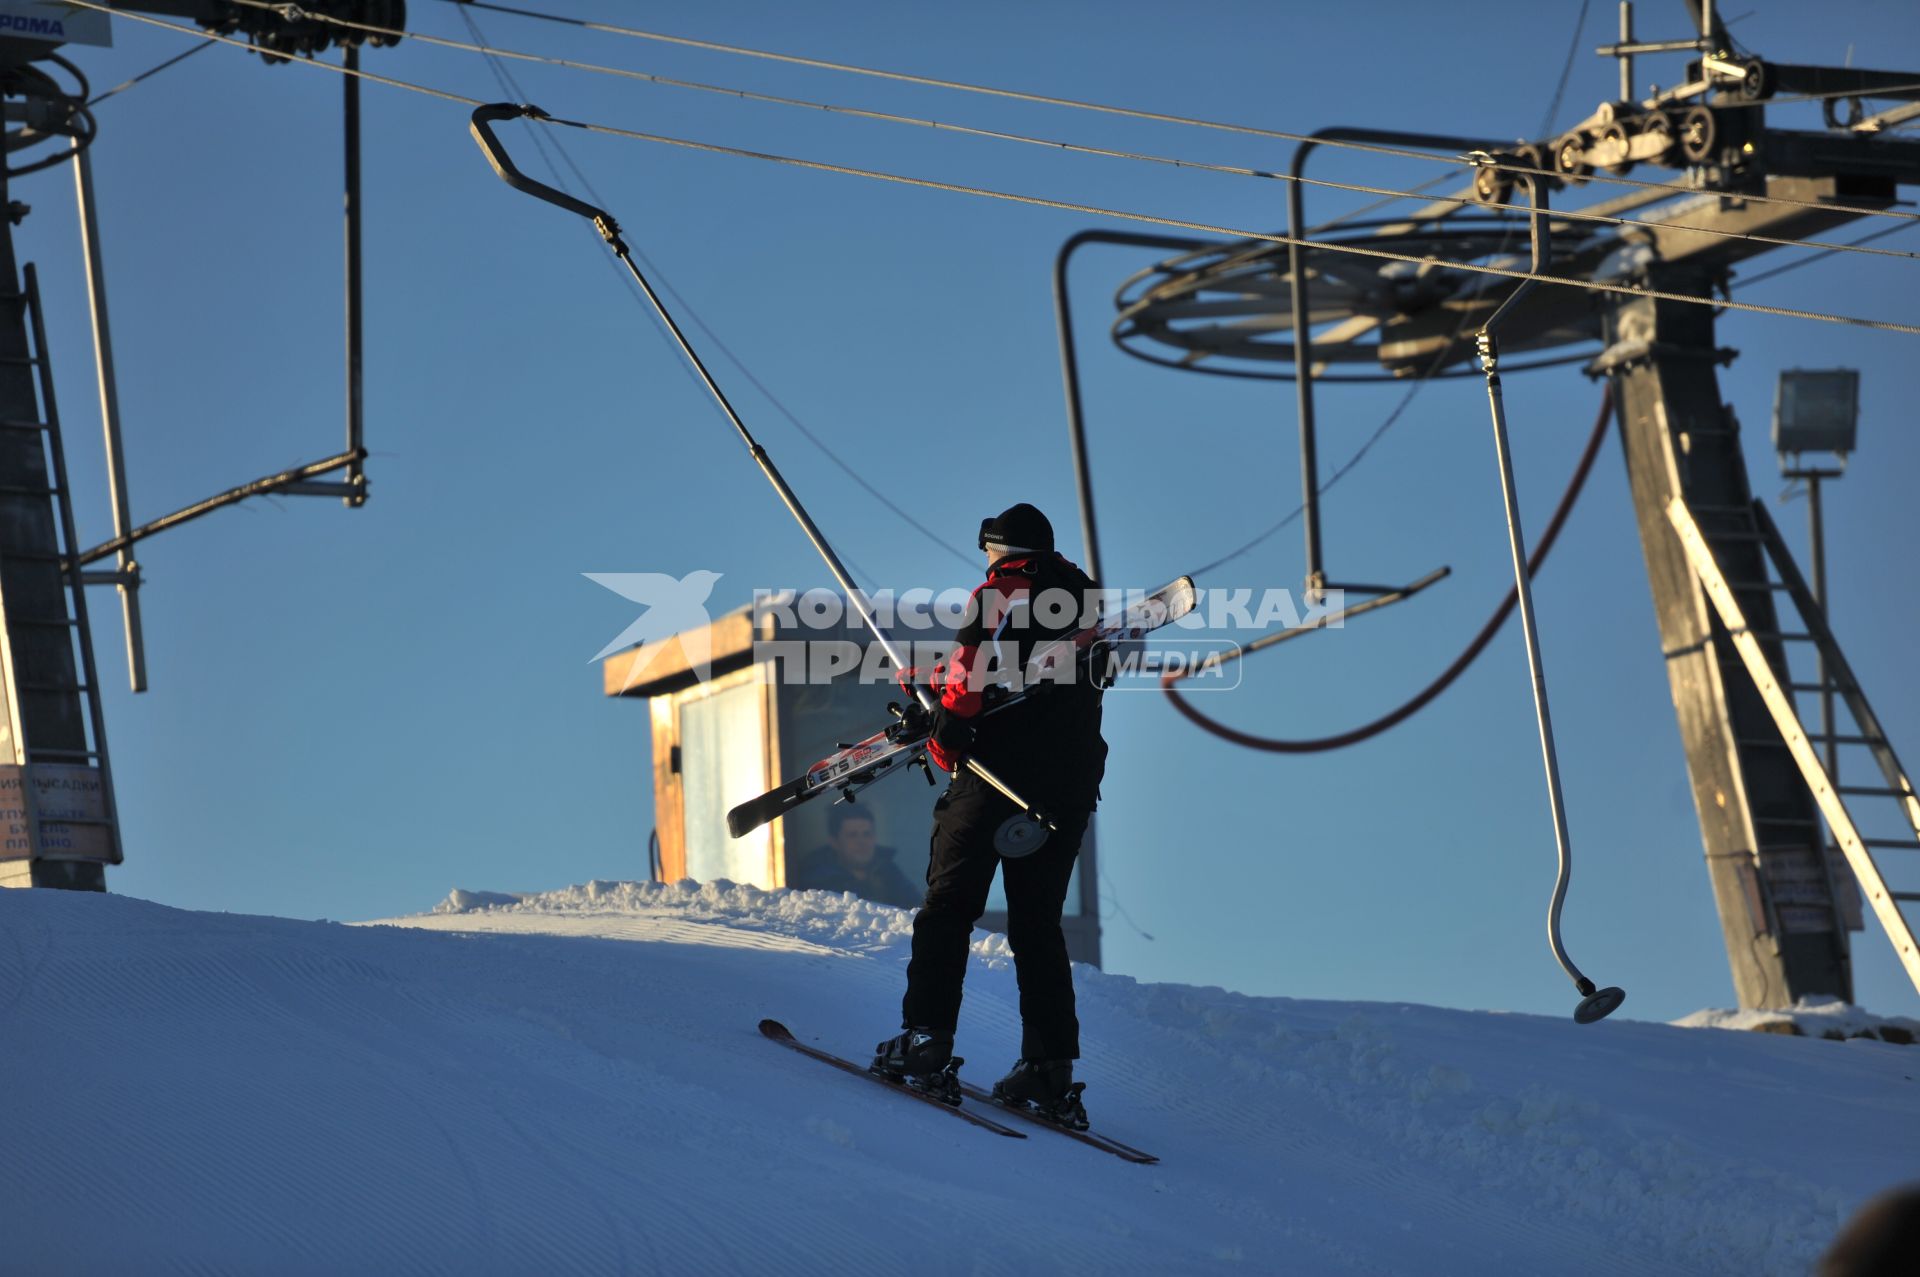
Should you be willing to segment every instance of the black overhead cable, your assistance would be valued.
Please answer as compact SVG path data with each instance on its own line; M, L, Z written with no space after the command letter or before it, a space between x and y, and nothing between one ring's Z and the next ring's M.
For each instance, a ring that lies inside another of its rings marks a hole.
M129 89L149 79L210 47L209 43L203 42L167 59L121 83L94 96L86 105L92 107Z
M1745 278L1734 280L1732 287L1737 291L1766 280L1771 279L1834 254L1833 249L1809 255ZM1901 223L1879 229L1850 242L1849 247L1855 247L1911 228L1912 223Z
M1300 246L1326 252L1408 263L1428 269L1444 269L1550 284L1579 290L1839 324L1880 331L1920 335L1920 325L1784 307L1740 302L1622 284L1559 276L1500 266L1252 230L867 169L564 118L541 115L549 123L601 134L702 152L757 160L813 171L868 178L879 182L1188 230L1230 238ZM476 98L326 61L300 58L294 64L345 74L469 106L487 105ZM182 26L87 0L62 0L77 8L104 12L198 38L250 49L246 42ZM1920 220L1920 215L1879 210L1878 214ZM1768 197L1744 196L1748 202L1765 202ZM1820 205L1830 211L1848 211L1841 206ZM1775 199L1776 203L1802 203Z
M1401 198L1406 192L1363 184L1304 177L1297 174L1095 146L932 119L757 92L736 87L662 76L647 72L468 43L438 36L324 15L319 19L344 29L389 36L496 58L506 58L641 81L660 86L712 93L739 99L793 107L1045 148L1051 150L1304 185L1391 198ZM1740 240L1803 250L1838 249L1909 259L1920 258L1920 253L1879 249L1848 249L1826 241L1800 239L1595 213L1574 209L1554 210L1557 219L1621 226L1656 226L1673 231L1686 231L1721 239ZM1434 197L1468 207L1525 215L1530 206L1470 194ZM237 4L261 8L276 7L268 0L230 0ZM1842 206L1822 202L1821 208L1837 212ZM1755 195L1753 201L1764 202L1774 197ZM461 13L471 21L463 2Z
M1336 468L1315 490L1322 498L1347 474L1354 469L1403 415L1423 388L1438 374L1450 349L1462 336L1467 325L1467 316L1463 313L1447 343L1443 344L1380 424L1346 461ZM1544 134L1550 130L1563 100L1571 75L1587 16L1588 0L1583 0L1574 25L1568 56L1563 65L1553 94L1543 116L1540 132ZM1306 510L1303 502L1238 548L1193 571L1191 575L1198 577L1249 552L1297 521ZM1514 230L1511 224L1504 232L1496 257L1504 255Z
M739 373L807 440L873 498L929 540L970 567L975 565L975 557L966 555L909 514L861 474L807 426L754 374L675 288L655 263L638 247L631 249L648 273L709 342L729 360ZM602 208L607 203L558 137L552 136L552 145L587 195ZM521 101L528 100L524 90L505 63L489 54L487 61L504 93ZM558 187L571 194L568 184L546 147L542 137L545 127L529 131L536 148ZM645 304L629 274L612 258L602 255L637 303ZM466 5L460 13L478 45L486 49L489 43ZM877 580L868 573L858 572L870 582ZM691 368L686 368L687 376L694 377Z
M1472 165L1467 158L1380 144L1312 137L1306 134L1125 107L869 67L599 22L476 0L442 0L453 3L620 36L849 74L1162 123L1167 123L1435 163ZM1810 208L1868 216L1920 218L1914 214L1762 194L1743 194L1744 201ZM1582 175L1581 182L1619 185L1696 196L1704 193L1698 188L1678 183L1646 181L1597 171ZM1509 159L1497 166L1504 172L1561 179L1565 176L1552 169L1527 167ZM356 29L393 33L398 30L340 19L309 15ZM1859 95L1853 91L1771 100L1778 102ZM253 7L268 7L268 0L232 0ZM565 60L516 55L564 64ZM72 0L84 7L95 7L85 0ZM1892 88L1920 88L1920 84Z
M806 170L852 176L893 184L1162 226L1244 240L1254 240L1382 260L1403 262L1428 269L1445 269L1569 287L1579 290L1813 320L1877 330L1920 335L1920 325L1774 306L1704 298L1685 293L1550 274L1345 243L1331 242L1131 211L838 164L559 117L546 117L553 123L594 133L709 153L758 160Z
M1590 0L1581 0L1565 60L1558 79L1555 90L1545 111L1542 126L1538 133L1542 136L1550 134L1564 98L1581 44L1589 8Z
M1519 595L1516 584L1464 650L1443 673L1402 705L1362 726L1335 736L1304 740L1262 737L1239 731L1199 711L1178 693L1171 674L1161 680L1162 691L1178 712L1210 734L1247 748L1276 753L1322 752L1358 743L1388 730L1413 715L1444 692L1477 658L1504 624ZM1613 390L1610 382L1604 390L1598 414L1570 483L1529 558L1529 571L1538 571L1577 500L1604 439L1612 408ZM1385 422L1319 490L1322 494L1361 459L1412 400L1421 383L1414 384ZM1573 63L1570 57L1564 67L1542 130L1546 130L1562 98ZM1583 27L1587 6L1584 2L1575 29L1576 42ZM1465 325L1464 316L1448 345L1458 340ZM1439 357L1425 370L1428 377L1438 370ZM1285 518L1274 530L1297 517L1304 506Z

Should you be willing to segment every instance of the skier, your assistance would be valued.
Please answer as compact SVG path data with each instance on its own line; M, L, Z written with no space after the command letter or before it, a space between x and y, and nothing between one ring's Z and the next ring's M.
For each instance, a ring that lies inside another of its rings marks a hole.
M1101 736L1101 686L1082 670L997 713L984 717L998 681L1020 677L1034 648L1084 625L1097 586L1086 574L1055 551L1052 527L1040 510L1022 502L981 523L979 543L987 558L987 579L976 590L942 675L927 755L954 778L936 803L926 893L915 921L901 1034L877 1046L873 1071L945 1092L957 1103L957 1083L943 1076L951 1057L972 928L984 911L996 867L1004 865L1008 941L1014 953L1023 1028L1021 1056L992 1090L997 1100L1032 1107L1055 1122L1084 1131L1089 1124L1072 1076L1079 1045L1071 970L1060 919L1074 862L1096 799L1108 748ZM1020 812L1005 796L962 766L972 755L1055 824L1036 851L1003 857L995 838Z

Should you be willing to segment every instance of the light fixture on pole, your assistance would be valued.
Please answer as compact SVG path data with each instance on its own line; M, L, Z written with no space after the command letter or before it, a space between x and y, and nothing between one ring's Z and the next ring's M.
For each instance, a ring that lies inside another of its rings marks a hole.
M1802 480L1807 484L1812 572L1812 594L1824 612L1828 606L1821 492L1821 480L1840 477L1856 444L1859 378L1857 369L1825 370L1787 370L1780 373L1774 405L1773 440L1784 478ZM1822 723L1828 775L1837 783L1838 748L1834 736L1833 692L1822 657L1818 669ZM1836 463L1825 467L1805 464L1804 455L1810 453L1832 454Z

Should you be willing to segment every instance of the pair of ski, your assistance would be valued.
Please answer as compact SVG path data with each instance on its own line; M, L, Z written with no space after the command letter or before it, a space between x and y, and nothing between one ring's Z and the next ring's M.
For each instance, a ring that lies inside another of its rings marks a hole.
M799 1042L782 1023L765 1018L759 1024L759 1030L766 1037L797 1052L932 1106L981 1128L1006 1137L1024 1139L1025 1132L965 1107L952 1106L931 1095L874 1073L851 1061ZM1052 1122L1029 1109L1002 1104L983 1088L962 1081L961 1090L966 1098L993 1105L1002 1112L1019 1118L1033 1125L1048 1129L1136 1164L1154 1164L1159 1160L1156 1156L1113 1139L1090 1131L1078 1131Z
M910 730L906 716L898 722L865 739L842 748L813 764L802 776L728 811L729 834L736 839L832 789L850 798L855 791L920 760L925 751L926 729ZM993 714L1035 695L1042 695L1070 664L1076 666L1072 677L1101 677L1101 671L1090 668L1119 645L1136 640L1189 614L1198 598L1192 578L1186 576L1133 601L1113 615L1049 642L1029 660L1023 686L993 702L987 712Z

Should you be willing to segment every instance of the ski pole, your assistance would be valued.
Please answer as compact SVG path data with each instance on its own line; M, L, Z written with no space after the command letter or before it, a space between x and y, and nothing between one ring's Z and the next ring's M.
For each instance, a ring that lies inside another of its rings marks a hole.
M1617 987L1599 988L1577 968L1567 954L1561 937L1561 911L1571 875L1571 848L1533 604L1530 577L1512 467L1502 390L1497 370L1496 327L1533 287L1546 265L1551 232L1547 222L1548 190L1532 173L1516 173L1530 194L1531 270L1488 319L1477 336L1477 349L1485 372L1523 632L1527 653L1558 854L1558 870L1548 916L1548 936L1554 957L1582 996L1573 1015L1578 1023L1592 1023L1605 1017L1623 1003L1625 992ZM1482 165L1493 163L1492 156L1476 151L1470 158Z
M512 188L588 219L624 264L685 357L740 436L758 466L825 563L896 670L908 668L903 657L874 614L866 598L763 447L755 439L634 260L611 213L525 175L514 164L491 127L494 122L519 118L546 119L547 113L529 104L498 103L478 106L471 115L470 132L496 174ZM977 760L966 759L966 768L1003 795L1032 820L1052 832L1056 824ZM929 690L914 683L911 690L922 709L931 715L936 705Z

